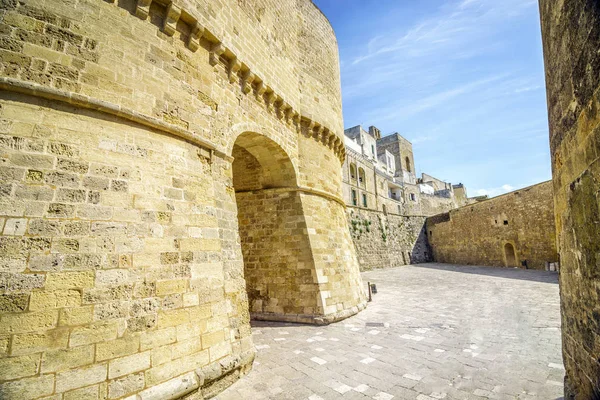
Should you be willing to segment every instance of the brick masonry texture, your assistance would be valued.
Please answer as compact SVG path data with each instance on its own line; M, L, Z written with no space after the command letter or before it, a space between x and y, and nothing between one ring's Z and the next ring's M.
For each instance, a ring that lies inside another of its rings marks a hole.
M249 370L255 353L250 333L250 311L264 319L326 323L348 317L364 308L365 295L341 197L341 161L344 156L337 43L329 23L309 0L259 1L150 1L51 0L7 1L0 11L0 303L0 398L139 399L204 398L218 393ZM251 271L271 273L282 266L275 282L264 284ZM268 242L277 258L264 258ZM293 244L281 239L281 233L294 236ZM260 224L251 217L260 214Z
M552 183L549 181L451 211L445 214L438 215L427 219L427 236L436 262L476 265L525 268L521 262L526 260L527 268L545 270L547 262L558 262L554 217Z
M600 315L598 307L600 303L600 277L599 273L600 241L600 215L598 194L600 174L598 156L600 148L600 94L598 77L600 72L600 60L598 49L600 42L600 3L591 0L559 1L541 0L540 5L546 74L556 219L561 266L560 283L561 297L563 356L566 369L565 399L588 399L600 396Z
M356 208L349 208L347 213L350 230L354 243L361 270L365 271L428 262L432 257L425 230L426 217L386 214L375 211Z

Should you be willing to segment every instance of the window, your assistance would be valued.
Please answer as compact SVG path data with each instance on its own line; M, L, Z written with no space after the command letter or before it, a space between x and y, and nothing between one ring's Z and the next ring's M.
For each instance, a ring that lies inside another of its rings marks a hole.
M371 145L372 154L374 157L375 153L375 146L373 145Z
M358 173L360 187L361 185L363 188L366 187L366 177L365 172L363 168L359 168Z
M356 165L354 164L350 164L350 176L352 180L356 180L357 173L356 172Z
M405 159L406 169L409 173L412 172L410 158L407 156Z
M412 193L408 196L410 196L410 200L414 202L418 201L416 199L416 195L413 193Z
M362 196L363 206L366 207L368 206L367 201L367 195L363 193Z
M383 214L386 215L387 215L387 208L385 204L383 205L382 206Z
M509 221L508 220L504 220L504 225L509 225Z
M352 190L352 204L353 206L357 206L358 205L357 194L356 190Z

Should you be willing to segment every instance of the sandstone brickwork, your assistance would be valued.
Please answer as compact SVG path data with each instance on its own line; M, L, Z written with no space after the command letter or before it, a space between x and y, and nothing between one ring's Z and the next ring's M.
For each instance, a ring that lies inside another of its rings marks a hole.
M592 0L560 1L542 0L540 4L545 62L556 219L561 266L560 280L561 296L563 357L566 370L565 399L589 399L600 397L600 289L600 247L600 214L598 197L600 173L598 156L600 149L600 58L598 52L600 45L600 3Z
M6 0L0 11L0 328L0 399L173 399L187 395L193 398L211 397L250 369L254 355L249 324L250 312L261 318L327 323L356 313L366 304L358 264L349 233L342 195L340 166L344 156L337 46L331 26L309 0L207 1Z
M354 243L361 270L365 271L433 261L425 230L426 217L416 216L407 216L390 214L357 208L348 208L348 218L350 230Z
M545 270L547 263L554 263L558 261L555 230L552 182L545 182L540 184L457 209L427 219L427 234L435 261L444 263L527 268Z

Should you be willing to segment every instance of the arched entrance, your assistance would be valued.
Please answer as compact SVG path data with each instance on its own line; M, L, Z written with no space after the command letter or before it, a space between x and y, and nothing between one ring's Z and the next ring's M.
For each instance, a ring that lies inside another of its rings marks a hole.
M514 246L510 243L506 243L504 246L504 250L505 262L506 267L518 267L516 254Z
M233 182L238 212L239 232L244 263L244 272L251 316L256 319L289 320L289 315L314 315L322 311L318 305L319 289L313 278L314 264L301 197L299 193L294 165L284 150L276 143L265 136L247 131L238 137L233 147Z

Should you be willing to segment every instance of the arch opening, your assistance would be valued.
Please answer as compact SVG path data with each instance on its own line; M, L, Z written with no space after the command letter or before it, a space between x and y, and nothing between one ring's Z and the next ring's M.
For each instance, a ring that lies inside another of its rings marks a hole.
M286 315L313 314L318 313L318 286L313 283L313 259L302 202L301 194L295 190L288 190L298 187L293 163L285 151L268 137L247 131L238 137L233 147L233 183L237 205L239 234L244 265L244 274L251 318L257 319L287 320Z
M504 246L505 264L506 267L518 267L516 254L514 246L510 243L506 243Z
M365 171L362 167L358 169L359 185L363 188L367 187L366 186L366 176Z

